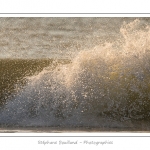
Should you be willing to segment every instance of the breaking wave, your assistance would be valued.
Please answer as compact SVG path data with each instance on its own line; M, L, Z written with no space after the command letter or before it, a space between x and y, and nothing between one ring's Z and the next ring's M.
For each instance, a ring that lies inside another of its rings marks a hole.
M42 126L94 126L98 127L107 126L123 126L126 121L137 120L149 120L150 114L150 28L148 25L144 24L138 20L134 20L133 22L123 24L120 30L120 38L113 43L105 43L90 50L81 51L73 58L69 64L60 64L55 67L50 66L43 69L38 75L27 77L28 82L27 83L22 90L18 91L15 97L9 99L5 105L0 111L0 124L7 125Z

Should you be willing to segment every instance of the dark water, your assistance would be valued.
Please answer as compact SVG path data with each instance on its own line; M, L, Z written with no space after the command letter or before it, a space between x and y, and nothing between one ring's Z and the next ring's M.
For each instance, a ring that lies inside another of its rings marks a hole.
M39 18L35 19L27 18L23 18L19 19L15 18L14 24L10 25L8 19L2 19L0 21L9 25L8 31L12 33L9 40L5 36L2 40L9 42L9 44L2 45L1 55L0 66L0 125L3 126L43 127L54 127L75 128L79 127L86 128L100 128L104 130L144 130L149 130L150 126L150 58L150 33L149 18L58 18ZM15 35L21 40L15 44L16 40L12 41L11 37ZM18 49L23 48L20 52L14 49L15 45ZM3 35L7 32L5 28L1 22L1 26L5 29ZM46 49L44 44L47 43ZM41 42L40 46L37 44ZM25 45L30 47L24 47ZM7 52L10 52L9 56ZM64 43L66 44L64 48ZM9 49L8 51L4 49Z
M0 83L1 83L0 90L0 106L5 105L5 103L9 97L10 96L12 96L12 92L14 95L20 89L22 89L25 84L26 86L27 81L26 77L29 76L31 76L37 74L42 71L44 67L51 66L52 62L54 67L58 63L63 63L68 61L66 60L59 60L54 62L52 59L1 59L0 62ZM17 88L18 86L18 89Z

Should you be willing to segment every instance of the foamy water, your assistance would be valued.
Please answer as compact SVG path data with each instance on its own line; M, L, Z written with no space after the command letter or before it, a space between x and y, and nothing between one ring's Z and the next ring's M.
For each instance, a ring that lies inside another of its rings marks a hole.
M75 47L68 52L72 53L69 58L71 63L59 63L53 67L52 64L44 69L36 75L26 77L27 82L25 86L15 94L15 96L9 98L4 106L0 111L0 124L5 125L37 126L47 126L76 127L80 126L91 127L114 127L118 128L129 127L135 127L136 125L135 121L149 121L150 109L150 39L150 27L148 22L134 18L134 21L123 22L118 28L113 26L117 31L110 31L109 25L107 26L107 30L104 37L108 37L99 44L92 43L86 44L86 48L72 52ZM113 33L115 35L113 40L107 38ZM115 18L116 22L119 22L119 18ZM98 33L103 37L104 29L102 33ZM91 46L87 49L87 45ZM59 57L60 54L56 56Z

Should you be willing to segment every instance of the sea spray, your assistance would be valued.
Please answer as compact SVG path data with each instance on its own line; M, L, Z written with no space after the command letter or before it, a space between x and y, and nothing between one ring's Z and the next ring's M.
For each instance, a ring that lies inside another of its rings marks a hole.
M150 26L143 24L138 20L132 22L123 24L120 30L120 39L119 39L112 43L106 43L89 50L84 50L80 52L73 58L69 64L60 64L54 67L47 67L37 75L28 77L28 81L25 87L17 93L15 97L9 99L7 104L1 111L0 120L0 124L11 125L38 126L59 126L63 127L72 126L104 127L123 126L126 120L149 120L150 110L150 43ZM128 124L124 125L128 127Z

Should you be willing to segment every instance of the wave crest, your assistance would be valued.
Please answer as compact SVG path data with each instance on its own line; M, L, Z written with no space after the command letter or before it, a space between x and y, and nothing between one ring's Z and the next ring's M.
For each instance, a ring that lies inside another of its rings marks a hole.
M53 69L46 68L39 74L28 79L28 83L25 88L21 92L17 94L15 98L8 103L1 114L0 121L1 123L26 124L26 122L31 125L35 124L42 125L70 125L101 126L104 122L104 117L106 122L110 120L117 120L121 121L133 119L134 120L149 119L150 111L150 43L150 27L137 20L130 23L124 23L120 30L121 38L117 41L113 43L105 43L104 46L98 46L91 50L80 51L73 60L68 64L61 64Z

